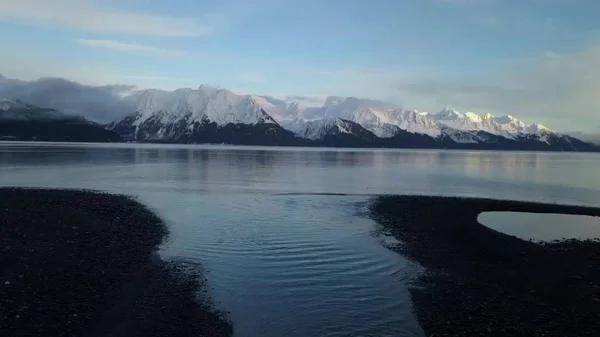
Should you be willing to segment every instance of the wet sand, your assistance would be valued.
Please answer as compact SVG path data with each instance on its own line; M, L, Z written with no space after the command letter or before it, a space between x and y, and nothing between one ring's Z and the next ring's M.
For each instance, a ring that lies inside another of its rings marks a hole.
M205 294L204 281L196 271L176 262L161 261L156 253L158 247L169 234L164 222L144 206L128 197L85 191L0 188L0 336L230 336L233 329L222 314L212 310L209 302L198 300L198 294Z
M424 271L410 284L417 317L427 336L600 336L600 240L565 240L548 243L535 243L497 232L478 223L477 214L487 211L509 211L576 214L600 216L600 209L494 200L413 196L384 196L376 199L371 207L371 216L402 242L395 249L423 267Z

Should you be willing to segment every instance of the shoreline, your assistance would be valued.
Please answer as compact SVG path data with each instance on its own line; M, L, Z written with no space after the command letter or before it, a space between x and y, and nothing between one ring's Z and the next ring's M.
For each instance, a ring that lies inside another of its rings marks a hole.
M13 336L112 336L230 336L233 329L222 313L214 311L209 303L198 300L198 295L206 291L204 280L198 272L175 261L163 261L157 256L158 247L168 236L168 230L164 222L146 207L128 196L80 190L18 188L0 188L0 335Z
M584 149L576 150L552 149L504 149L457 147L453 148L443 147L421 147L365 146L326 145L320 144L286 145L287 144L274 145L264 144L264 145L233 143L196 143L157 141L108 141L104 142L96 141L42 141L12 140L4 140L0 139L0 144L5 143L23 143L42 144L46 143L65 144L98 144L102 145L111 144L129 144L152 145L171 145L176 147L181 146L206 146L226 148L230 147L247 148L273 148L296 149L318 149L345 150L350 151L354 150L365 151L382 150L431 151L454 152L481 152L522 153L526 154L539 153L547 153L552 154L558 152L572 154L595 154L600 153L600 149L588 150Z
M419 275L409 288L419 323L427 336L600 336L600 240L567 240L538 243L527 241L489 229L476 220L479 213L487 211L509 211L575 214L600 216L600 208L596 208L485 199L415 196L382 196L375 198L370 210L371 217L388 230L401 242L395 250L424 267L425 271Z

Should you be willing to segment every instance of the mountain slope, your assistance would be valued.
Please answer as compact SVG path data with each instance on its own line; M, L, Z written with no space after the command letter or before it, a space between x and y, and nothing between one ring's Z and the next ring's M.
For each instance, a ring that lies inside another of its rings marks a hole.
M336 118L326 118L312 121L308 121L301 119L297 119L293 121L283 122L282 126L287 129L292 131L297 136L301 138L313 141L313 143L323 146L329 146L338 147L342 146L351 147L360 147L381 145L380 139L376 135L355 122L350 121L335 117Z
M28 141L32 140L43 141L67 141L90 142L110 142L121 141L122 139L117 133L106 129L100 125L89 121L81 117L75 116L67 116L56 110L42 108L16 101L12 101L7 99L0 99L0 139L11 140L21 140Z

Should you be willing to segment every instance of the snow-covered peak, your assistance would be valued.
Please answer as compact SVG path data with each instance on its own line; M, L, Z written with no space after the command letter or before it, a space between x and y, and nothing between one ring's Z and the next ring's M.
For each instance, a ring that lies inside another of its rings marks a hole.
M410 132L425 133L433 136L437 136L441 133L439 129L427 114L414 110L406 110L398 108L396 105L382 101L363 99L352 97L327 96L323 106L319 108L306 108L298 115L304 117L305 120L332 119L339 118L357 123L359 124L379 137L388 138L396 134L399 128L407 130Z
M463 114L465 115L464 116L470 120L476 122L481 122L483 118L479 115L473 112L467 112Z
M205 84L201 84L198 88L198 90L205 92L209 94L216 92L216 91L220 89L216 87L211 85Z
M463 114L455 110L447 108L444 108L436 114L435 115L438 120L455 120L463 117Z
M389 111L390 123L399 127L399 128L409 132L424 134L434 137L441 135L441 130L439 126L436 122L434 116L430 114L408 109L395 109Z
M538 135L549 132L551 132L553 131L543 125L537 123L529 125L525 128L525 132L529 134L536 134Z
M282 123L282 127L291 131L298 136L306 139L315 140L321 139L328 134L341 133L345 133L349 134L352 133L351 127L348 122L340 118L326 118L317 120L309 121L299 118L292 121L286 121Z
M445 109L434 115L433 115L437 123L445 127L449 127L461 131L481 131L510 138L514 138L520 134L539 134L541 129L546 132L552 132L552 131L540 125L538 126L535 124L529 125L518 119L510 115L497 117L489 113L481 115L471 112L461 113L455 110Z
M258 96L254 95L250 98L262 107L264 111L272 117L278 122L289 120L294 120L298 118L303 118L303 114L306 109L303 105L297 102L289 102L272 97L268 96Z
M520 122L512 116L510 115L504 115L506 116L494 117L494 118L497 123L502 124L508 124L518 122Z
M243 95L238 95L226 89L221 89L202 87L198 89L178 89L173 91L151 90L143 90L125 98L138 114L135 125L139 125L154 116L160 115L160 120L164 123L180 120L185 120L190 123L195 121L199 122L208 121L223 125L230 123L252 124L261 123L276 123L251 96Z
M437 120L442 121L454 121L458 120L465 119L472 122L481 122L481 120L485 118L476 113L472 112L468 112L462 113L453 109L445 108L434 115Z
M488 113L481 115L474 112L461 112L450 108L446 108L436 113L421 112L417 110L404 109L391 103L353 97L329 96L321 107L305 106L299 102L291 100L259 95L238 95L228 90L202 84L198 89L179 89L174 91L144 90L128 97L138 115L134 125L138 125L152 116L160 115L159 121L168 121L185 120L189 122L198 121L211 121L221 125L232 123L254 124L259 123L278 123L292 128L301 123L303 132L311 133L317 128L330 127L339 120L345 122L350 121L359 124L379 137L386 138L394 136L400 129L410 132L437 137L452 130L475 132L481 131L510 138L515 138L522 134L538 134L552 131L540 125L534 124L530 125L510 115L497 117Z

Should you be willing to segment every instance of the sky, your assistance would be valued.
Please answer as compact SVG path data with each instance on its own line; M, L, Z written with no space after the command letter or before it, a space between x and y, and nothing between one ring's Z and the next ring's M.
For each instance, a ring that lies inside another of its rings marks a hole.
M446 107L479 113L510 114L529 122L538 122L560 131L577 130L591 133L600 132L600 56L600 1L592 0L211 0L0 0L0 73L7 77L30 80L46 77L63 78L89 87L115 85L110 88L156 88L170 90L209 84L239 92L301 99L308 104L318 104L328 95L351 96L385 100L410 108L434 112Z

